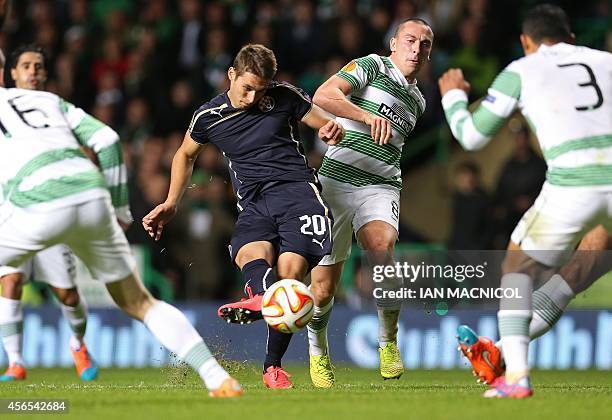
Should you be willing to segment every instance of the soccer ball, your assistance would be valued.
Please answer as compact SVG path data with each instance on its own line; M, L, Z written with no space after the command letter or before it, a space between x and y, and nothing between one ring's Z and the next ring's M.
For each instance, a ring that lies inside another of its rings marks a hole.
M291 279L283 279L273 284L265 293L262 300L262 314L265 321L273 328L284 333L294 333L306 326L313 316L314 308L314 297L306 285L299 281Z

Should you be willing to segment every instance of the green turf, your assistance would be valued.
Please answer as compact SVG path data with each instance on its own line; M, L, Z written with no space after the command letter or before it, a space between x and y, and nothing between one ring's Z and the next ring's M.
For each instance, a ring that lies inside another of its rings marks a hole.
M570 308L575 309L592 309L596 308L603 309L607 309L612 308L612 271L599 279L585 291L577 295L575 299L571 301Z
M597 371L548 371L534 372L535 396L528 400L486 400L481 397L483 387L475 383L468 371L409 371L398 381L383 382L375 371L344 368L337 368L338 386L332 390L317 390L310 385L307 371L303 366L290 369L296 386L293 390L275 391L267 390L261 384L261 376L254 367L247 365L233 371L245 386L245 396L238 400L218 400L207 397L196 375L182 368L102 370L100 379L94 383L85 384L79 381L71 369L29 369L26 382L0 384L0 398L62 398L70 401L70 413L60 418L101 419L209 419L247 420L264 419L352 419L492 419L599 419L612 419L612 373Z

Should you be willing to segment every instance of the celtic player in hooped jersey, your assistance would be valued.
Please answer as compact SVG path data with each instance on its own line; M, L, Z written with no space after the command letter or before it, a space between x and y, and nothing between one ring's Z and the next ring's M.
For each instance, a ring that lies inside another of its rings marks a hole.
M470 88L459 69L450 69L439 81L444 110L453 134L466 150L475 150L484 146L516 109L520 109L537 136L548 165L547 179L537 200L525 214L512 234L501 283L503 287L518 287L526 298L518 303L502 299L498 315L501 346L506 364L506 375L496 379L485 396L524 398L532 395L527 362L529 340L533 329L530 321L538 316L549 325L554 324L573 295L572 290L561 276L556 276L534 293L532 281L546 268L563 264L578 242L591 228L600 224L609 232L612 222L612 54L569 44L573 39L565 12L556 6L540 5L529 11L523 23L521 42L526 56L511 63L494 81L486 97L472 114L467 110L467 93ZM594 245L584 247L584 240L579 249L600 250L606 247L606 231L602 241L592 241L602 235L598 229L586 235Z
M333 229L333 247L331 255L325 257L313 271L311 289L315 297L315 314L308 328L311 378L316 387L332 387L335 381L327 346L327 326L335 292L344 264L350 253L353 232L366 252L370 263L375 265L392 263L392 254L398 234L400 189L402 185L400 166L400 158L403 145L425 108L425 100L416 85L416 77L423 63L429 59L434 36L429 25L420 19L408 19L400 24L390 42L391 56L385 57L374 54L353 60L323 84L317 91L313 99L315 103L335 115L347 132L341 143L329 147L319 171L319 178L323 186L323 195L331 206L335 221ZM380 298L377 302L379 320L380 372L384 379L399 378L403 372L403 365L397 344L397 335L400 301ZM402 280L395 277L389 281L396 285Z
M56 245L38 253L26 264L17 268L0 266L0 283L2 292L0 298L0 336L9 360L9 366L6 372L0 377L0 381L10 381L26 379L26 371L22 355L22 335L23 313L21 299L23 283L28 281L30 276L48 284L49 288L57 298L61 309L72 331L69 344L78 376L84 380L97 379L98 369L87 349L84 340L87 321L87 309L77 290L75 274L75 258L71 250L64 245ZM47 79L46 58L43 50L35 45L22 45L11 53L8 65L11 78L18 89L43 90ZM128 205L126 177L126 170L121 160L102 158L99 162L106 175L106 183L113 186L115 210L121 223L126 227L132 220ZM71 114L79 113L81 117L73 118L73 127L81 126L80 131L89 133L81 140L98 151L102 151L109 142L109 134L113 131L77 108L71 106ZM87 131L83 127L92 127ZM109 155L108 151L101 155ZM112 147L118 148L118 143Z
M143 285L136 270L136 264L112 204L113 188L122 182L111 173L120 171L121 154L116 133L109 128L101 128L98 120L86 121L82 113L56 95L45 92L22 89L0 88L0 183L2 190L0 205L0 264L16 267L24 263L36 253L57 244L67 244L85 264L95 279L104 282L111 296L120 308L130 316L144 323L163 345L197 370L213 397L231 397L243 394L239 384L218 364L201 337L182 313L172 306L153 298ZM103 171L99 170L78 147L84 143L93 147ZM3 75L4 57L0 53L0 82Z

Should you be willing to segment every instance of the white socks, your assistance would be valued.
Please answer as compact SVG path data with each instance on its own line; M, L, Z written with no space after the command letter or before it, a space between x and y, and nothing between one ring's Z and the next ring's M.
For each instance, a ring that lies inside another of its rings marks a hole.
M16 300L0 297L0 334L4 348L8 356L9 364L19 363L23 365L22 348L23 311L20 300Z
M218 362L215 358L211 356L198 370L199 375L204 381L207 389L212 390L218 389L226 379L230 377L230 376ZM202 340L201 344L205 346L204 342Z
M400 310L382 309L379 308L377 311L379 324L379 345L382 349L384 347L389 343L396 343L397 341L398 323L400 314Z
M73 333L70 339L70 348L74 351L78 351L82 345L86 329L87 317L87 309L85 305L81 300L77 306L73 307L61 304L61 310Z
M313 356L320 356L328 353L328 349L327 332L327 328L334 302L334 298L333 297L329 303L322 307L314 306L314 313L313 317L307 326L309 345L309 353Z
M501 282L501 287L516 289L522 298L501 298L500 309L498 313L498 322L504 358L506 363L507 380L511 383L528 374L528 346L530 341L529 334L529 327L532 315L532 280L527 274L511 273L503 276Z
M209 390L217 389L225 379L229 378L229 374L222 368L214 358L202 338L184 315L176 308L162 301L158 301L149 309L144 318L144 323L162 345L187 363L198 372Z
M529 338L533 340L543 335L551 329L556 323L569 303L575 296L575 294L565 280L560 275L556 274L539 289L534 292L532 298L533 310L532 319L529 326ZM501 349L501 340L494 344Z
M533 293L533 317L530 325L529 332L530 338L534 339L542 335L552 328L562 315L564 310L572 299L576 296L565 280L560 275L556 274L538 290Z

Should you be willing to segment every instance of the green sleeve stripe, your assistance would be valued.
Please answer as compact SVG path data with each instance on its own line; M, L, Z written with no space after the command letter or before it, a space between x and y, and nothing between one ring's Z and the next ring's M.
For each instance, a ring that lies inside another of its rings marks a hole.
M64 100L65 99L60 98L60 108L63 113L67 113L70 108L74 107L74 105L73 104L69 102Z
M88 146L90 140L96 132L106 127L104 123L89 115L86 115L81 121L77 127L73 131L73 132L79 142L83 145Z
M480 105L474 113L472 117L474 126L479 133L486 137L492 137L504 124L506 119L497 115L490 111L486 108L484 106Z
M447 120L449 125L450 125L454 114L457 112L461 110L466 110L467 108L467 101L459 101L457 102L456 102L451 106L447 109L444 110L445 114Z
M122 147L121 149L120 143L116 142L111 145L106 147L102 149L97 153L97 157L101 168L103 170L119 166L123 164Z
M374 59L366 56L366 57L359 58L355 60L360 67L366 72L368 80L372 80L375 77L379 70L378 65Z
M456 128L455 130L456 134L455 136L458 141L462 146L465 150L466 149L465 145L463 142L463 127L466 121L467 121L469 117L468 114L457 121Z
M114 186L109 186L108 188L111 195L112 204L114 208L125 206L129 204L129 196L127 184L126 183Z
M519 74L511 71L505 70L500 73L494 81L490 89L496 90L512 98L517 99L520 97L521 87L521 79Z
M612 185L612 165L607 165L587 165L579 167L569 168L552 168L548 170L546 177L547 181L552 185L565 186L587 186Z
M567 141L557 146L551 148L543 152L544 156L546 160L551 160L565 153L573 151L594 148L600 149L603 148L612 147L612 135L603 135L599 136L587 137Z
M336 75L346 80L350 84L354 91L358 90L360 89L360 85L358 79L351 75L343 71L339 71Z

